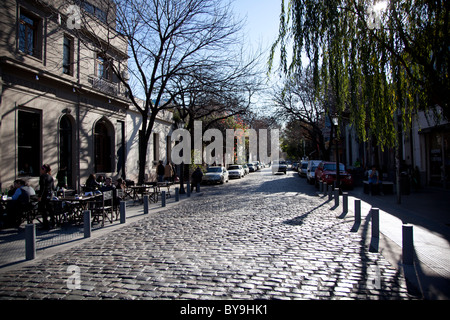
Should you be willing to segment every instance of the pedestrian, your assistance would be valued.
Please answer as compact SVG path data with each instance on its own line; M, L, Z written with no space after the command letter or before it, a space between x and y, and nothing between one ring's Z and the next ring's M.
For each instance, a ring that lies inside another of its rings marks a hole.
M55 226L55 219L54 215L53 208L50 201L54 190L54 180L51 174L51 170L50 165L44 164L40 169L39 189L38 196L38 210L41 212L43 221L43 229L47 230ZM50 226L48 220L48 215L50 218Z
M195 171L193 172L192 177L192 184L195 185L196 189L196 192L199 192L200 190L200 184L202 180L203 174L203 173L200 168L201 167L197 167Z
M165 181L167 182L171 182L172 180L173 173L173 169L170 163L167 163L165 167L164 178Z
M163 182L165 172L165 168L162 161L160 159L159 164L157 167L157 176L158 182Z

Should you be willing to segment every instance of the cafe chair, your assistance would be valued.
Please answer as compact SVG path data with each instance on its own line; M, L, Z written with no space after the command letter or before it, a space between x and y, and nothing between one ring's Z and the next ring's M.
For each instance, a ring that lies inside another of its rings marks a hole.
M114 206L113 199L113 190L109 191L104 191L98 199L92 203L91 211L93 222L101 223L103 227L106 219L113 223Z

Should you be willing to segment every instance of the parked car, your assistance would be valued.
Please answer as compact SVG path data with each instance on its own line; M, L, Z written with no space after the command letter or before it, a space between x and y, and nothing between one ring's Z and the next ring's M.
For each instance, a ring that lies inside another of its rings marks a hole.
M249 168L247 164L243 164L242 166L244 171L244 175L250 174L249 173Z
M275 173L281 172L285 174L287 173L287 166L285 161L281 160L277 161L278 160L274 160L272 164L272 174L277 174Z
M236 178L240 179L241 178L245 175L243 167L240 165L229 165L228 168L228 172L229 178Z
M298 162L294 162L292 165L292 170L297 171L298 171L299 167L299 163Z
M253 163L248 163L247 165L249 169L249 172L255 172L257 170Z
M302 177L306 177L308 162L306 161L301 161L301 163L298 167L298 172L301 178Z
M229 177L228 172L225 167L219 166L212 166L207 169L207 172L203 175L202 182L207 184L212 183L218 183L222 184L229 181Z
M306 178L308 183L310 184L314 184L315 182L315 173L317 166L323 161L319 160L309 160L306 172Z
M336 179L336 162L321 162L316 169L315 173L315 177L316 185L321 181L328 184L332 184ZM340 174L340 183L341 187L353 188L353 179L351 175L345 169L345 167L341 162L339 166Z

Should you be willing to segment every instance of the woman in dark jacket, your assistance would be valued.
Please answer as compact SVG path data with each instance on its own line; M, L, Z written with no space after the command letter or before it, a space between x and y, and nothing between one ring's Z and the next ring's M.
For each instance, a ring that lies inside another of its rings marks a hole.
M54 180L51 174L51 169L48 164L44 164L40 169L40 173L38 197L38 203L39 201L38 208L42 215L43 221L43 229L49 229L49 223L46 217L50 216L50 222L52 228L55 224L55 219L52 204L51 206L50 200L52 196L52 192L54 191Z

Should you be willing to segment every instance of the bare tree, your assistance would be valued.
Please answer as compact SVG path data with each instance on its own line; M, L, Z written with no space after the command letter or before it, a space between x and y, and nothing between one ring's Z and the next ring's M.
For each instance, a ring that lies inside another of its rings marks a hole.
M116 14L114 19L105 19L111 28L107 28L103 33L97 28L84 27L90 32L90 37L97 36L98 45L104 53L110 55L114 53L112 43L122 38L126 40L128 51L127 63L111 63L109 68L123 85L132 104L141 113L142 121L139 138L139 172L138 183L144 183L148 144L156 118L159 112L173 107L174 99L177 95L173 91L176 86L174 81L220 61L231 46L238 42L237 34L241 27L240 23L234 21L227 2L219 0L105 0ZM172 91L169 95L169 87Z
M287 120L294 120L300 127L306 140L310 140L312 145L317 147L319 157L328 158L328 151L325 147L325 138L322 131L324 124L326 113L325 102L317 99L311 77L307 71L300 74L296 74L289 78L286 78L282 87L275 88L273 96L273 101L275 105L275 112L278 116Z

